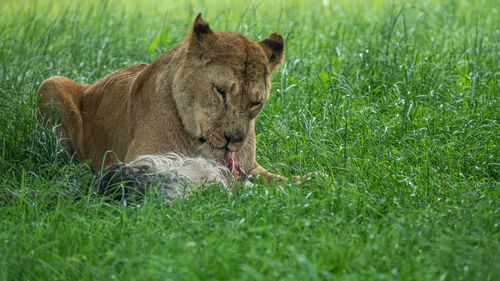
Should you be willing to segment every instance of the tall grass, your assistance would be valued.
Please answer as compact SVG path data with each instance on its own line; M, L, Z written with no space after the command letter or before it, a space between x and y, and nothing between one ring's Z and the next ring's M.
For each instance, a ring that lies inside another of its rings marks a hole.
M500 280L500 195L499 188L500 154L499 9L496 1L302 1L50 1L4 1L0 3L0 266L0 278L7 280L129 279L190 280L280 280ZM87 165L78 162L61 150L58 135L35 122L36 91L43 80L53 75L65 75L80 83L92 83L112 71L139 62L150 62L186 37L190 23L199 11L214 29L235 30L259 41L275 30L286 39L286 62L274 76L271 97L257 121L258 161L269 170L289 176L319 170L332 176L328 179L314 179L297 184L259 185L232 195L215 187L195 192L191 197L166 205L149 196L140 204L126 207L88 192L93 177Z

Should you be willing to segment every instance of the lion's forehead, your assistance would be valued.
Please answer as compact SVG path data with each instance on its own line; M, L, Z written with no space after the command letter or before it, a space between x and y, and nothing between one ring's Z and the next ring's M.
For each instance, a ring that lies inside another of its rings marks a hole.
M259 81L271 75L270 74L267 65L263 60L255 58L247 58L229 55L227 55L222 58L217 58L213 60L217 65L228 68L232 73L230 73L237 77L241 80L250 81Z
M248 95L263 95L269 90L269 75L267 74L265 66L257 64L245 64L244 62L232 65L229 65L218 62L211 70L215 78L217 85L223 87L230 92L237 92Z
M269 83L270 71L266 54L258 43L243 35L229 32L217 32L217 39L214 43L210 53L211 61L215 66L216 72L223 85L230 85L235 84L237 88L236 92L253 101L266 99L268 91L270 87ZM232 87L225 87L230 89Z
M212 58L217 61L223 62L238 70L249 79L253 79L255 75L270 75L268 65L267 57L261 46L256 42L245 36L244 35L230 32L219 32L217 34L217 39L214 43L211 50Z

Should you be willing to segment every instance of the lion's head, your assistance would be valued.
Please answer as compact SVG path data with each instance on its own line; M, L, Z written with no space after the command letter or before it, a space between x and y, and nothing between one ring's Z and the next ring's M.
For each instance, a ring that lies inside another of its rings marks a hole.
M270 88L270 74L276 70L283 60L284 42L281 35L273 33L265 40L256 42L243 35L231 32L219 31L212 31L208 25L199 14L194 22L191 34L187 40L188 47L181 64L176 72L173 83L173 95L183 124L187 132L195 138L207 143L215 148L233 151L239 151L245 142L248 135L251 122L260 112L268 99Z

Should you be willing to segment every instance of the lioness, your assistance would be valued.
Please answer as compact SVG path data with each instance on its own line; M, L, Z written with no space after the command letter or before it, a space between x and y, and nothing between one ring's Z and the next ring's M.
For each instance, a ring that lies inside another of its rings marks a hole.
M220 162L226 158L225 166L231 169L240 169L255 178L259 177L265 180L284 179L284 177L268 172L255 161L256 146L254 121L268 99L271 86L269 77L283 61L285 45L281 35L273 33L266 39L256 42L241 34L223 31L213 31L199 13L195 20L190 35L184 40L149 64L138 64L113 72L92 85L81 85L65 77L55 76L44 81L37 93L40 97L38 119L59 120L60 124L58 128L66 140L63 146L80 160L89 162L91 169L95 172L118 161L130 162L142 155L158 155L171 152L188 157L200 157ZM55 104L56 110L50 107Z

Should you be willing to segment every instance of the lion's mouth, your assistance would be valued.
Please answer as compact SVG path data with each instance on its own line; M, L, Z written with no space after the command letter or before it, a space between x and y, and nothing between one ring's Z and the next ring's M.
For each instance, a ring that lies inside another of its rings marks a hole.
M219 148L220 147L215 147L213 148L220 149L224 149L225 151L224 157L219 161L220 163L230 171L230 173L238 179L243 180L246 176L246 174L241 165L237 163L236 154L237 153L228 149L226 144L226 146ZM205 138L201 137L198 140L203 143L206 143L207 141Z

